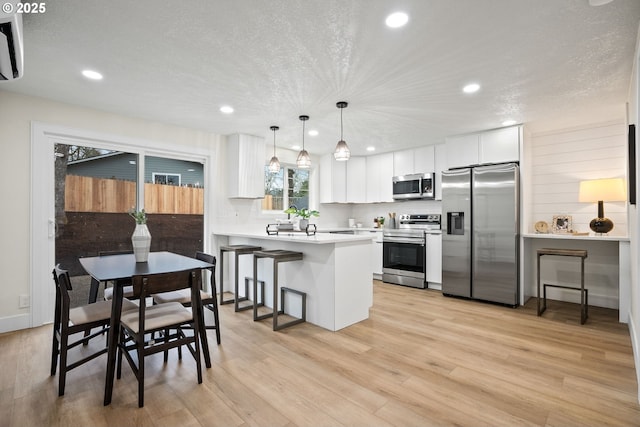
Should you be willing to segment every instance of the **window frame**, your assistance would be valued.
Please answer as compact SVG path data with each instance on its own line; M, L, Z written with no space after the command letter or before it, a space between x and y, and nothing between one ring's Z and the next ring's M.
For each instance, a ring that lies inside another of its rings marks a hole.
M313 195L313 175L312 169L302 169L297 167L297 165L289 163L281 163L281 171L283 174L283 209L271 210L261 209L261 213L268 215L281 215L285 209L286 209L290 206L289 197L289 181L287 171L291 169L297 169L307 171L309 175L308 180L308 191L307 196L309 200L309 209L313 209L316 207L312 207ZM268 165L265 165L265 182L263 182L263 187L266 183L266 176ZM296 206L299 208L308 207L306 206Z
M152 183L157 184L156 179L157 176L164 176L165 178L165 185L175 185L180 186L182 185L181 180L182 178L180 173L172 173L156 172L152 172ZM169 179L168 181L169 176L173 176L178 178L178 184L168 184Z

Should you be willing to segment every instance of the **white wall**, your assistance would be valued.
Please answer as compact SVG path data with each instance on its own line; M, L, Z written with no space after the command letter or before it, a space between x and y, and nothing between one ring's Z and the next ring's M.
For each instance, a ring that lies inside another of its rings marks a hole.
M27 327L23 320L28 317L29 309L18 309L19 294L30 294L30 241L31 237L30 218L31 152L31 121L113 135L121 135L126 138L157 142L161 145L177 147L183 146L187 152L199 151L211 153L211 159L217 159L225 138L211 133L167 125L93 110L31 97L0 91L0 142L3 154L0 158L3 184L0 188L0 197L4 202L0 224L0 254L0 269L5 273L0 286L0 332ZM216 200L209 200L207 207L217 214ZM212 169L216 175L207 182L210 188L219 174L214 164Z
M532 210L529 224L525 224L525 232L534 232L533 225L536 221L546 221L551 225L553 215L571 215L573 222L573 229L580 232L590 232L589 222L597 216L597 203L578 203L579 181L602 178L624 178L626 183L627 159L627 127L622 108L619 120L574 128L541 133L533 133L529 139L531 156L528 163L530 167L529 177L530 199ZM613 236L627 236L628 231L626 202L604 202L605 216L613 220L614 228L609 234Z
M353 204L350 213L350 217L363 224L363 227L373 227L374 224L373 219L381 216L386 219L389 218L388 214L394 212L398 215L403 214L441 214L441 201L429 200L416 200L412 201L404 201L388 203L362 204ZM346 221L342 225L346 226Z

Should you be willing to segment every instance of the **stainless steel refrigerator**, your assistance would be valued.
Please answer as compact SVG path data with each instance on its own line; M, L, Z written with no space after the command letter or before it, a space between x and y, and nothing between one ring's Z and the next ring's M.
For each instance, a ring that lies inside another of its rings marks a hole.
M508 305L515 307L519 304L519 169L516 164L500 164L502 165L482 166L446 171L442 173L442 219L443 223L442 252L442 291L444 295L464 297Z

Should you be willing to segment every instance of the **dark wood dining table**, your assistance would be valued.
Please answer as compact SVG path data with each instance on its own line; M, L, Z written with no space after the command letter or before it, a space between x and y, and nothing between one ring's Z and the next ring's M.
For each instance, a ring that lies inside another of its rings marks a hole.
M104 402L105 407L111 403L114 382L117 348L119 333L124 283L130 283L131 276L140 275L148 275L198 269L209 269L214 265L189 257L166 251L162 252L150 252L148 262L136 262L134 254L126 254L80 258L79 260L82 266L92 279L92 287L98 288L100 282L114 281L114 292L110 325L110 331L108 335L108 352ZM211 364L206 331L201 321L200 333L206 367L210 368ZM198 316L203 313L193 313ZM197 311L202 309L198 306Z

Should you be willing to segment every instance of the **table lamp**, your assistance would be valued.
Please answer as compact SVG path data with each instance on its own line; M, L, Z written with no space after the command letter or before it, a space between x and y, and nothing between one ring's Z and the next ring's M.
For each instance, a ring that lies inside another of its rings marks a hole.
M611 179L600 179L584 181L580 181L579 194L579 202L598 203L598 212L597 217L590 222L590 229L597 233L607 233L613 229L614 225L610 219L604 217L603 201L626 201L626 187L623 179L619 178L613 178Z

